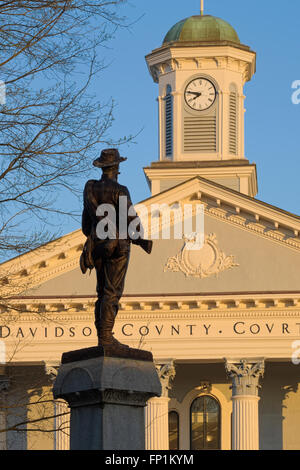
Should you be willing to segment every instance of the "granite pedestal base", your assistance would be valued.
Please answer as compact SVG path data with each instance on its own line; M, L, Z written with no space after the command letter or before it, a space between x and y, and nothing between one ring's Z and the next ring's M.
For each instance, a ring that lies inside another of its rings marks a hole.
M91 348L88 360L83 358L82 351L68 353L62 361L53 389L54 399L61 398L67 401L71 410L70 433L70 450L145 450L145 419L144 408L148 400L153 397L161 395L161 385L153 362L149 356L142 355L143 359L131 358L136 356L130 353L128 357L112 357L111 353L107 356L104 351L99 348Z

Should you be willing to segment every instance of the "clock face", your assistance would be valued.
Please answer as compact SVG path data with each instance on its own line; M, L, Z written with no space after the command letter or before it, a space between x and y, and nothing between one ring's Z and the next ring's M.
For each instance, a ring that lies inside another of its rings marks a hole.
M212 106L215 101L216 97L216 91L215 87L212 82L207 79L203 78L196 78L189 83L186 88L184 94L187 105L192 109L197 111L201 111L206 110Z

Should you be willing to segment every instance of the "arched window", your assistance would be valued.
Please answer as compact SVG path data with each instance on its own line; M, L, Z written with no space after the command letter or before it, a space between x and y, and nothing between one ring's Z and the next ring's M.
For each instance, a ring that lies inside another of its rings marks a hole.
M167 85L166 89L165 104L165 152L167 157L172 157L173 153L173 97L171 93L172 89L170 85Z
M207 395L202 395L194 400L190 409L190 441L191 439L190 448L192 450L203 450L220 449L220 406L218 402L214 397Z
M179 450L179 414L175 411L170 411L169 414L169 449L172 450Z

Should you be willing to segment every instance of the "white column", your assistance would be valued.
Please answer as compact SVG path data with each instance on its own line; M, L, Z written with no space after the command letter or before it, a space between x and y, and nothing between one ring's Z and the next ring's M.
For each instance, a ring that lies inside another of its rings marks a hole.
M149 400L147 404L145 412L146 414L145 418L146 432L146 450L169 450L168 422L168 404L170 399L167 397L156 397Z
M170 388L170 382L175 378L175 370L173 362L165 364L157 364L156 368L162 385L162 396L153 398L148 401L145 410L145 422L146 450L169 450L169 434L168 415L169 411L168 406L169 401L168 392Z
M1 374L0 377L0 430L5 430L7 425L6 420L6 397L7 391L9 387L9 378L6 376ZM1 432L0 435L0 450L6 450L7 448L7 439L6 432Z
M70 424L70 415L69 408L67 402L60 400L54 400L54 450L70 450L70 438L69 434ZM59 363L45 363L45 373L49 376L51 381L54 382L58 373Z
M69 408L67 402L60 400L56 400L55 403L55 450L70 450L70 413Z
M226 366L227 372L232 381L232 403L233 407L232 414L232 450L259 450L259 420L258 403L260 399L258 395L259 379L263 374L264 370L264 360L253 360L241 359L243 360L226 361Z

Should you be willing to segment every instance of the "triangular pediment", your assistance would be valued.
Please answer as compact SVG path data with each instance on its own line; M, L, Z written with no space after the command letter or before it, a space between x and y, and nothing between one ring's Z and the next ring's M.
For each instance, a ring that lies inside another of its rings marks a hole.
M287 212L200 177L196 177L142 202L149 211L152 204L204 204L205 244L202 251L192 254L186 254L184 240L155 240L152 255L147 255L138 246L133 246L129 269L126 280L125 295L157 295L225 292L294 291L298 289L300 273L300 218ZM95 295L95 274L82 276L79 266L79 257L85 238L79 229L43 247L3 264L1 268L2 272L8 279L19 278L28 288L26 293L16 290L16 295L24 295L48 297L91 296Z

